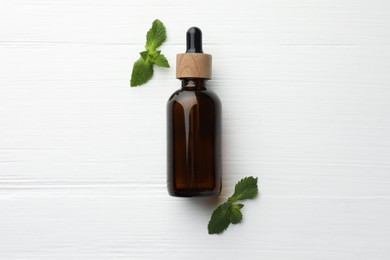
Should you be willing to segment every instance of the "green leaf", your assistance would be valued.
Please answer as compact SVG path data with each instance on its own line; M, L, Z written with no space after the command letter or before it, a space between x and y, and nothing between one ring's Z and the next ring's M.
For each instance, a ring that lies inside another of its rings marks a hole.
M154 64L160 67L170 68L168 67L170 67L168 61L164 55L162 54L160 54L156 56L154 60Z
M166 37L166 30L164 25L160 20L156 19L155 21L154 19L152 26L148 32L147 31L146 39L147 39L145 47L147 50L154 51L158 47L165 41Z
M130 84L132 87L141 85L147 82L152 77L153 73L153 65L156 64L157 66L169 68L169 64L167 60L164 55L162 55L160 50L155 50L166 40L166 30L163 24L160 20L156 19L153 23L152 26L148 32L146 37L147 39L145 49L147 50L140 52L141 59L140 57L134 64L131 77Z
M236 224L241 222L242 218L242 214L240 210L244 205L242 204L232 204L230 208L229 209L229 214L228 216L229 220L232 224Z
M146 50L142 52L140 52L140 54L143 60L147 61L149 52L150 51Z
M211 218L208 224L208 233L211 234L217 234L221 233L229 226L230 222L228 215L230 204L226 202L226 203L221 204L212 214Z
M152 77L153 73L153 64L147 61L146 61L141 57L134 63L132 73L131 79L130 83L131 87L137 86L141 85L145 83Z
M238 182L235 187L235 191L233 195L224 203L217 207L212 214L211 218L208 225L208 230L209 234L217 234L221 233L226 230L230 223L235 224L240 223L243 217L240 209L245 206L242 204L234 203L234 201L254 198L258 192L257 182L257 178L251 177L245 177Z
M257 195L258 191L257 182L257 178L250 176L251 177L246 177L242 179L236 184L234 193L229 199L229 201L233 202L239 200L249 199L253 198Z

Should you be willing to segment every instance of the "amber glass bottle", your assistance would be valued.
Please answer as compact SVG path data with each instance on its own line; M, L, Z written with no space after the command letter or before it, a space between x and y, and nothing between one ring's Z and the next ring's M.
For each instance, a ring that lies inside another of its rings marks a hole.
M204 54L202 50L201 30L193 26L187 33L187 53L177 54L177 66L176 77L182 81L182 87L171 96L167 105L167 175L168 190L170 195L183 197L198 196L219 196L221 188L221 104L217 95L206 87L206 80L211 78L211 55Z

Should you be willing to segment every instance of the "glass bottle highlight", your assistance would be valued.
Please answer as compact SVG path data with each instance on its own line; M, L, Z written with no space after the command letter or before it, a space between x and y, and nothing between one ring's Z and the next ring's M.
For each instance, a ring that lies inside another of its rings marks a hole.
M177 90L170 98L167 105L167 182L169 194L173 196L187 197L196 196L219 196L222 187L221 178L221 104L217 95L206 87L206 80L211 79L211 55L203 53L202 46L202 31L196 27L192 27L187 32L187 49L186 53L177 54L176 78L180 79L182 83L181 89Z

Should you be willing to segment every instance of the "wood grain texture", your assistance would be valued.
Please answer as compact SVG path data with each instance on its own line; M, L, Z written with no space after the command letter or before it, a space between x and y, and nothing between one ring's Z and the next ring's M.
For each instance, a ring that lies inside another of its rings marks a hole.
M212 77L212 57L210 54L200 53L181 53L176 55L176 78L180 79L187 78L201 78L210 80Z
M177 0L115 1L6 0L0 2L0 259L298 259L390 259L390 3L384 0L324 0L198 1L196 6ZM243 224L231 227L221 236L209 236L205 227L217 202L205 199L181 199L168 197L165 181L165 107L167 99L181 84L175 77L175 55L185 51L185 31L193 25L203 30L204 51L213 55L213 80L209 82L223 102L223 162L224 184L222 199L230 194L237 180L248 175L258 176L261 194L258 199L245 203ZM162 48L173 69L156 68L153 80L143 87L129 88L129 80L132 64L143 49L146 31L157 17L167 26L168 37Z

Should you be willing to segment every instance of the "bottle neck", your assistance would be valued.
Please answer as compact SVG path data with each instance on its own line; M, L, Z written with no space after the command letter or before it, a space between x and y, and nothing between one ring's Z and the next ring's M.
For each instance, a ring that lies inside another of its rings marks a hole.
M181 79L182 83L182 89L189 90L206 90L206 80L202 78L183 78L185 79Z

